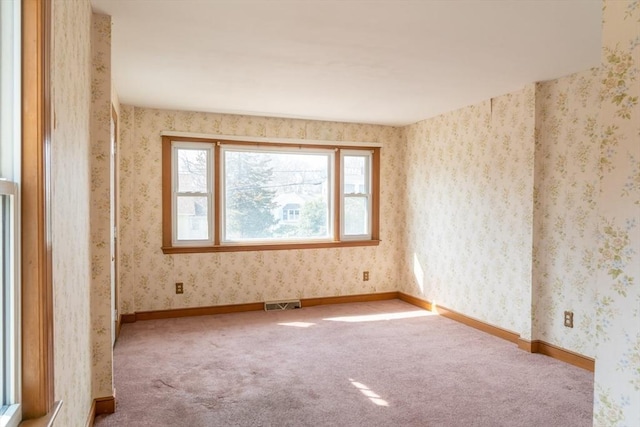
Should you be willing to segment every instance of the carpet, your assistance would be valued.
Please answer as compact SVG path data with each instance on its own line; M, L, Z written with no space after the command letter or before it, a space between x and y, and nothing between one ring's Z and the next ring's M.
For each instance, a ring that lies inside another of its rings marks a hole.
M398 300L330 305L275 312L253 312L146 321L123 325L115 350L114 372L117 395L117 413L96 417L96 426L515 426L592 426L593 378L592 373L539 354L531 354L518 349L516 345Z

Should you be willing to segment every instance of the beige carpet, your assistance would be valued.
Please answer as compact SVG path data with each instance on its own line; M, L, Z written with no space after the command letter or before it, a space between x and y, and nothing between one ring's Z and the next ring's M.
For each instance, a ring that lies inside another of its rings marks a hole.
M544 356L523 352L513 344L397 300L379 302L321 306L281 312L256 312L137 322L124 325L115 350L115 379L117 391L117 413L96 418L96 426L492 426L592 426L593 374Z

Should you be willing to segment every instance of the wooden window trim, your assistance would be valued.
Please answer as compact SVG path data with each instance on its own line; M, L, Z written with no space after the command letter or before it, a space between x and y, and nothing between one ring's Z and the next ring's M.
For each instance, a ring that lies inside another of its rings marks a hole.
M220 209L220 199L221 195L220 180L221 167L220 144L241 145L260 147L296 147L296 145L281 143L247 142L231 140L189 137L162 136L162 250L165 254L224 252L310 249L371 246L379 245L380 165L380 147L358 147L337 145L305 145L300 148L322 149L367 150L372 150L371 178L372 186L371 239L363 240L340 240L340 170L340 155L335 155L334 204L334 232L333 241L311 242L286 242L282 243L272 242L249 244L221 244L219 227L221 214ZM172 154L171 145L172 141L188 142L215 143L214 170L215 177L214 182L214 244L210 246L172 246Z
M374 168L373 159L373 155L369 156L368 154L358 153L358 150L346 150L339 153L340 160L337 165L340 169L339 177L343 178L344 166L341 161L346 157L354 155L358 156L367 155L368 161L369 177L369 181L367 185L367 190L368 194L367 201L368 205L371 210L370 222L369 226L371 231L373 228L373 208L374 204L373 195L373 172ZM360 240L356 237L345 237L345 233L344 224L340 224L340 228L336 240ZM349 195L344 191L342 181L337 189L339 201L344 202ZM340 215L344 214L344 206L340 206ZM373 235L370 230L367 234Z
M51 20L51 0L22 0L22 133L21 220L21 260L22 376L22 406L23 420L32 420L54 415L59 405L54 404L53 347L53 310L51 244L51 181L50 177L51 161L50 60Z

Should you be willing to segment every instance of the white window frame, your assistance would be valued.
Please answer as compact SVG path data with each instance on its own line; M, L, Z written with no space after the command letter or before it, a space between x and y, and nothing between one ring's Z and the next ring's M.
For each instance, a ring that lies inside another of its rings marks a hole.
M22 420L21 371L21 292L20 253L20 204L21 124L21 17L22 1L0 1L0 169L0 197L5 198L8 202L0 224L0 280L2 284L0 291L0 304L2 320L2 329L0 349L0 368L2 372L0 386L0 427L17 427Z
M21 356L20 345L21 340L20 327L20 290L19 257L19 216L18 183L0 179L0 196L8 200L8 211L1 213L5 223L0 223L1 234L5 237L0 244L0 280L4 282L3 287L4 291L0 292L0 304L2 308L2 351L0 351L0 366L2 370L2 383L0 387L0 426L5 427L17 426L21 420L20 389Z
M341 169L340 174L341 181L340 186L340 204L341 210L340 214L341 218L340 223L340 241L352 241L367 240L371 239L372 233L372 163L373 153L368 150L340 150L340 165ZM367 233L363 234L346 234L345 229L346 224L345 217L345 198L358 198L365 199L367 208ZM365 169L364 192L360 193L345 193L345 184L344 180L345 176L345 157L363 157L366 159L365 164Z
M225 144L220 147L220 163L221 167L219 200L220 212L220 239L221 245L229 246L251 244L275 244L298 243L302 242L307 243L332 242L335 228L334 214L335 210L334 201L334 185L336 177L335 166L335 149L325 149L308 148L300 147L296 148L282 147L268 147L264 146L256 147L251 147L229 144ZM225 155L227 151L236 152L263 153L317 154L327 156L327 165L328 175L327 177L328 229L326 238L312 238L306 237L282 239L252 239L232 240L227 238L225 220L226 216L225 203L226 188L225 175L226 166Z
M171 187L172 191L172 244L177 247L184 246L193 247L214 245L214 189L215 155L214 153L215 145L212 143L172 141L171 145L172 181ZM177 202L179 197L207 197L207 217L208 239L193 240L177 239L178 225ZM207 192L178 192L179 173L178 156L178 150L194 150L207 152Z

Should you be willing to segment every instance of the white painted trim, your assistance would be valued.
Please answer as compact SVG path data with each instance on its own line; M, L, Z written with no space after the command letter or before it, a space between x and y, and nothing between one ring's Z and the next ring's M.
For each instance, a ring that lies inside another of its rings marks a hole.
M167 131L161 131L160 136L179 137L215 139L246 142L267 143L277 143L297 145L316 145L337 146L335 145L358 147L383 147L383 143L377 142L338 141L315 140L309 139L283 138L258 137L248 136L240 136L222 135L198 133Z
M203 143L195 142L171 141L171 197L172 211L171 215L172 229L172 246L176 247L185 246L212 246L214 243L214 237L215 233L214 229L215 197L214 185L215 165L214 143ZM178 240L177 236L178 230L178 223L177 200L178 196L183 196L206 197L208 201L208 217L207 222L208 226L209 238L204 240ZM178 158L177 151L180 149L195 149L207 151L207 179L208 191L204 193L192 192L188 192L182 193L178 192Z
M5 384L0 392L0 427L17 427L22 418L20 399L21 387L21 306L20 277L20 260L19 201L18 184L0 178L0 196L8 196L8 209L5 213L8 217L6 233L8 237L7 245L9 249L7 253L2 253L0 260L8 266L8 274L7 289L0 290L0 306L3 312L0 317L3 321L2 342L0 349L0 367ZM4 402L8 402L8 406L3 406ZM1 223L0 227L4 227Z
M341 217L340 226L340 241L361 240L371 240L372 236L372 166L373 156L371 152L362 153L362 150L341 150L340 155L340 175L342 179L345 175L345 166L344 157L349 155L356 156L361 156L366 158L365 170L366 186L366 193L351 196L344 193L344 183L341 178L340 193L340 197L341 201L340 205L341 209L340 213ZM367 206L368 216L367 233L358 235L347 235L345 232L346 221L345 220L345 200L349 197L363 197L367 199Z

